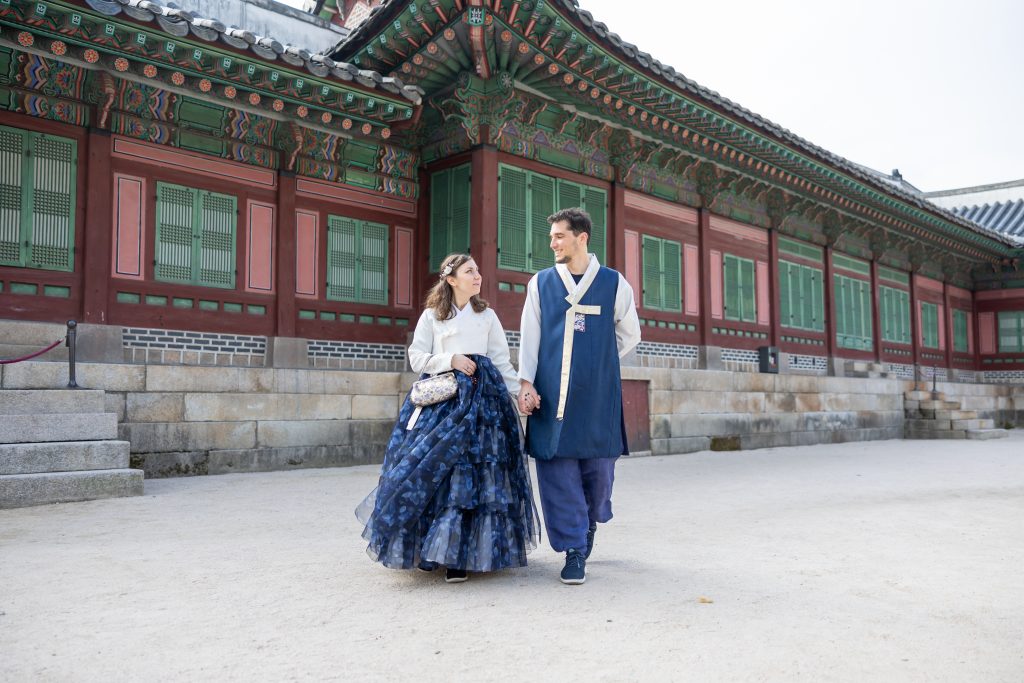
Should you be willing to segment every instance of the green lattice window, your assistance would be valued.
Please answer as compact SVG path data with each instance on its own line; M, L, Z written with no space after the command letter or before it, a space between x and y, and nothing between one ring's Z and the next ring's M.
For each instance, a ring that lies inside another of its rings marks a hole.
M432 173L430 194L431 208L430 246L430 264L433 269L439 269L443 258L450 253L470 253L471 168L469 164Z
M872 332L872 312L870 283L865 281L837 274L834 274L834 295L837 312L836 317L836 345L843 348L869 351L873 349Z
M726 253L723 260L724 310L724 319L747 322L756 322L756 304L755 265L753 260L740 258Z
M39 269L73 271L74 217L76 204L77 144L71 139L0 126L0 265L16 266Z
M909 293L905 290L879 285L881 335L883 341L906 344L911 344L911 329L910 304Z
M922 346L926 348L939 349L939 323L938 308L937 304L925 302L921 302L921 332Z
M237 197L173 184L157 182L156 233L154 274L155 280L229 289L235 288L238 210Z
M580 206L592 217L592 228L589 251L597 256L600 262L604 264L607 223L607 194L604 190L501 164L499 172L498 265L502 269L533 273L555 264L550 247L550 227L546 218L559 209Z
M969 316L968 312L962 310L954 309L952 313L953 331L953 348L955 352L965 353L969 351Z
M328 300L349 301L382 305L388 303L388 225L331 215L328 218L327 280L326 291Z
M998 312L999 352L1019 352L1024 351L1024 311Z
M824 331L824 310L823 273L821 269L781 260L779 264L780 305L781 324L787 327L812 331Z
M682 311L681 273L681 244L675 241L662 239L644 235L642 251L643 262L642 266L643 280L643 307L653 310Z

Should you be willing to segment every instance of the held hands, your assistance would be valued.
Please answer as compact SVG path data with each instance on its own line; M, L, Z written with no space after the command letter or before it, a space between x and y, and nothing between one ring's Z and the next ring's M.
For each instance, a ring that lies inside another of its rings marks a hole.
M472 376L476 370L476 365L473 360L464 355L456 354L452 356L451 367L455 370L463 373L468 376Z
M541 398L536 391L532 383L521 379L520 384L520 391L518 397L518 405L520 412L526 415L531 415L534 411L540 407Z

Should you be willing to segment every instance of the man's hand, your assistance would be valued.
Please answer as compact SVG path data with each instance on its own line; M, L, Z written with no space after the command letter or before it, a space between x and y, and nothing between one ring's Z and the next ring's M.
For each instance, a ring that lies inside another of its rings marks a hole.
M540 407L541 398L537 393L532 383L525 380L520 380L520 391L518 397L518 405L520 412L526 415L531 415L534 411Z
M464 355L456 354L452 356L451 364L452 368L469 376L472 376L476 370L476 365L473 360Z

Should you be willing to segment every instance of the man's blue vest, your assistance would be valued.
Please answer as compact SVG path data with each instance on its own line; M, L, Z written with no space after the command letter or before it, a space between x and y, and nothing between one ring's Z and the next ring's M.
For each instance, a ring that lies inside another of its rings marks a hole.
M615 331L614 307L620 274L602 266L587 292L578 303L582 305L600 306L600 315L585 315L581 325L575 325L566 407L561 421L556 419L559 398L565 318L570 306L565 298L569 293L554 267L538 272L537 281L540 304L541 339L534 385L542 399L541 408L527 419L527 445L529 453L538 459L567 458L582 459L619 456L628 453L623 418L620 367Z

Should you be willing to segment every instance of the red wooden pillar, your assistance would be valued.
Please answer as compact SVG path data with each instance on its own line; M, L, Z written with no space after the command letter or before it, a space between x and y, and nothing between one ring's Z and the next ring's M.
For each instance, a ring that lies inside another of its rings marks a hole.
M430 241L431 219L430 192L431 194L430 175L422 167L418 173L419 189L419 195L417 205L417 220L413 243L413 302L421 302L425 300L428 289L433 283L433 266L430 262ZM483 272L484 285L488 278L497 274Z
M700 345L704 347L710 346L712 325L710 262L711 257L709 240L710 220L710 212L705 208L700 208L698 216L698 244L700 252L701 311L700 316L701 321L700 328Z
M609 223L606 227L607 264L603 264L625 274L626 270L625 235L624 235L626 223L625 212L625 188L620 182L613 182L611 196L611 205L609 213ZM642 293L634 293L638 296Z
M82 257L79 261L83 269L83 321L88 323L103 324L107 322L106 312L111 271L113 218L112 213L113 175L111 168L111 141L109 131L90 129L87 138L88 157L85 166L85 224L82 228L84 236Z
M976 292L972 292L971 310L971 314L969 318L970 326L968 333L972 338L973 342L972 346L973 352L973 369L976 371L982 371L980 348L980 328L978 306L977 301L975 298Z
M768 229L769 243L769 291L770 313L769 317L770 331L769 345L778 346L781 341L781 318L780 314L781 306L779 280L778 272L779 268L778 235L778 229Z
M875 360L880 362L882 358L882 344L880 310L879 275L879 265L876 259L872 258L870 262L870 272L871 294L872 310L873 344Z
M910 298L911 328L912 357L914 366L919 365L920 361L920 347L919 338L920 334L919 323L919 304L917 300L915 280L916 274L912 271L910 275L910 289L909 294ZM917 374L915 370L915 378Z
M472 186L470 250L483 276L481 295L485 300L496 301L498 293L498 269L497 260L498 238L498 204L497 199L498 177L498 161L497 150L490 146L479 146L472 151L471 162L471 180Z
M836 338L837 334L836 317L837 319L834 285L833 267L832 263L833 257L833 248L831 244L827 244L825 248L823 292L825 299L826 323L825 327L826 335L826 355L831 363L835 357L837 349Z
M277 310L276 335L282 337L294 337L296 333L296 265L297 261L296 242L296 180L294 172L282 171L278 178L278 226L276 264L277 262Z
M943 315L940 324L944 326L945 330L944 334L945 346L945 364L948 370L953 367L953 358L955 338L952 323L952 313L951 300L949 292L949 284L943 281Z

